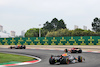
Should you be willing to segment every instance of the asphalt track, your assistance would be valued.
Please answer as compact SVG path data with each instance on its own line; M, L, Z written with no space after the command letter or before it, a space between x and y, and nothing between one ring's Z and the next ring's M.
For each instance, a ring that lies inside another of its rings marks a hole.
M0 48L0 52L16 53L20 54L24 54L38 57L42 59L42 61L38 63L34 64L25 65L19 66L13 66L16 67L100 67L100 54L96 53L85 53L77 54L79 53L75 54L70 54L69 52L69 54L74 56L77 57L78 55L83 56L86 60L87 61L80 63L70 64L66 65L68 64L56 65L50 65L48 61L49 61L49 57L52 55L60 55L65 52L61 51L55 50L45 50L31 49L24 49L26 50L22 49L12 49Z

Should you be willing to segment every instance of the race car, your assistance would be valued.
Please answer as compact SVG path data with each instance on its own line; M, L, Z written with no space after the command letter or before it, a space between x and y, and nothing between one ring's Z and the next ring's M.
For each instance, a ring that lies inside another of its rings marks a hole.
M81 56L78 56L78 58L73 57L75 56L67 55L56 55L58 56L51 55L50 60L49 58L49 63L52 64L58 64L56 63L63 64L67 64L80 62L86 61L84 60L86 59Z
M17 45L15 46L11 46L8 48L13 49L26 49L26 46L24 45Z
M74 47L68 50L68 49L63 50L66 52L68 52L68 51L72 53L82 53L82 49L80 48L74 48Z

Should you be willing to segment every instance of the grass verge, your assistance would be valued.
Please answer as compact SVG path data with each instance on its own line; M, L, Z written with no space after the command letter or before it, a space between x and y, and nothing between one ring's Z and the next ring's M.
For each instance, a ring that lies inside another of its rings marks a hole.
M15 62L20 62L31 61L35 59L35 58L25 56L12 54L0 53L0 63Z

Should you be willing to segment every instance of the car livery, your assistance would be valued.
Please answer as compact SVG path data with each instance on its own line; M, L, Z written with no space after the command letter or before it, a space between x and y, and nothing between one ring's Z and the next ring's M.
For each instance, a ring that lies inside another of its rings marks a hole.
M68 49L63 50L66 52L68 52L68 51L72 53L82 53L82 49L80 48L74 48L74 47L68 50Z
M67 64L80 62L86 61L84 60L86 59L81 56L78 56L76 59L74 56L68 55L63 56L65 55L56 55L58 56L54 55L50 55L52 56L49 58L49 63L52 64L57 64L55 63L63 64Z
M11 46L8 48L13 49L26 49L26 46L24 45L17 45L15 46Z

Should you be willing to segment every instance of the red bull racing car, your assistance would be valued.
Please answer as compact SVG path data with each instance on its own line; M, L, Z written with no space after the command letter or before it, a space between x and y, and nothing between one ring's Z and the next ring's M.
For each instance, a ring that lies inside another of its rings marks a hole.
M8 48L13 49L26 49L26 46L24 45L17 45L15 46L11 46Z
M74 48L74 47L68 50L68 49L63 50L66 52L68 52L68 51L72 53L82 53L82 49L80 48Z
M50 60L49 58L49 63L52 64L58 64L56 63L63 64L67 64L80 62L86 61L84 60L86 59L81 56L79 56L76 58L73 56L64 54L62 55L56 55L58 56L51 55Z

